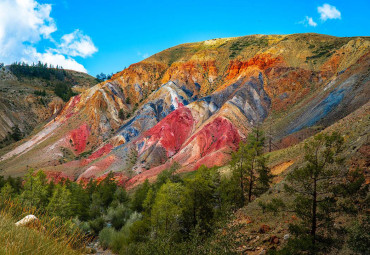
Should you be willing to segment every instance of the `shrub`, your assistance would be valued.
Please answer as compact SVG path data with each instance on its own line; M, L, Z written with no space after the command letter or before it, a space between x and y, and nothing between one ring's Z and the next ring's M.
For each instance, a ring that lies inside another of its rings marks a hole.
M106 248L111 247L112 243L113 237L116 233L114 232L116 232L113 228L107 227L103 229L102 229L99 234L99 239L100 245L101 245L103 249L108 249Z

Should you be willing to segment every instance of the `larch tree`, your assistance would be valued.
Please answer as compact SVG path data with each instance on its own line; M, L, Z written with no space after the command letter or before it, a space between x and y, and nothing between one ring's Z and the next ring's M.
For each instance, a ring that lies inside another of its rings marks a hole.
M340 154L343 143L343 138L336 132L331 134L319 134L304 145L305 153L303 166L295 169L286 177L288 182L285 186L285 190L294 197L293 210L298 218L300 219L299 223L290 225L290 230L295 237L291 242L290 246L314 254L323 249L329 247L332 232L334 224L333 215L336 210L336 196L334 189L338 183L342 181L344 168L342 167L343 159Z
M267 157L263 155L265 136L260 128L255 128L248 136L246 143L240 143L238 151L232 154L231 168L233 174L233 178L237 183L239 194L238 198L240 207L244 206L246 201L245 195L246 193L248 202L251 202L253 197L267 190L270 186L273 176L267 166Z

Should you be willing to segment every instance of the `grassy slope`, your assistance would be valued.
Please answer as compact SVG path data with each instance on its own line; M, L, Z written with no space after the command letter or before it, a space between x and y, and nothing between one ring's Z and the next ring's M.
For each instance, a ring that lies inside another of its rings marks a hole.
M10 130L11 126L18 125L24 134L29 135L31 131L43 125L53 113L50 104L54 102L54 105L60 104L61 108L64 104L61 99L55 95L53 85L55 81L51 80L51 81L35 78L26 78L18 79L7 70L0 70L0 106L3 111L0 110L0 140L2 140ZM70 70L66 70L69 75L65 82L71 84L75 92L79 93L95 85L97 82L95 78L87 74ZM34 94L35 91L42 91L45 90L46 95L42 97ZM10 146L8 149L15 146Z
M18 227L14 225L15 221L5 216L0 214L0 254L27 254L50 255L54 254L63 255L76 255L81 253L70 248L63 242L60 241L34 229L29 228L25 227Z

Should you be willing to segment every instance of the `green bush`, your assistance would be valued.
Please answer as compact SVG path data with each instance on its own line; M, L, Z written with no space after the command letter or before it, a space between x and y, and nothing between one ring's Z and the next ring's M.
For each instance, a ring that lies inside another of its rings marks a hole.
M101 230L99 234L99 242L103 249L107 249L107 248L112 246L112 243L113 237L116 233L116 232L113 228L107 227Z

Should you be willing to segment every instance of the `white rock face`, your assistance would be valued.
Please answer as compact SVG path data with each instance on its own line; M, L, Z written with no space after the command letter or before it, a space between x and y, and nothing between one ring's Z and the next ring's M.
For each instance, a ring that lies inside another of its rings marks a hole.
M38 220L38 218L36 216L32 215L28 215L26 216L22 219L14 224L17 226L23 226Z

